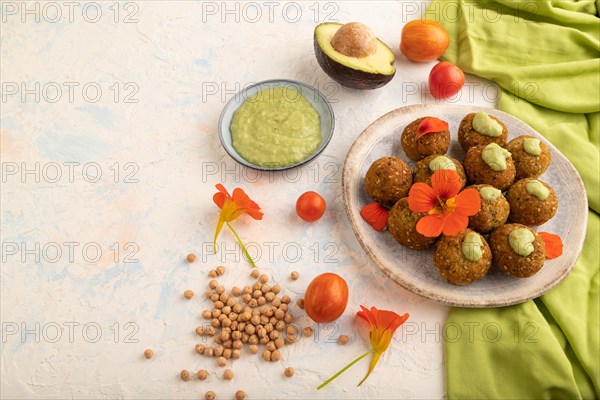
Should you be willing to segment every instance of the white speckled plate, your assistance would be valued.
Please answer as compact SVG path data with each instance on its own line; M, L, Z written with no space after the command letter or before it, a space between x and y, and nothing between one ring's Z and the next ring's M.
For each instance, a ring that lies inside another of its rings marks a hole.
M397 109L376 120L356 139L345 160L343 176L343 192L345 209L352 228L361 245L374 264L393 280L408 290L437 302L455 306L484 308L517 304L541 295L558 285L569 273L579 257L585 237L588 207L586 195L582 180L572 164L558 150L527 124L508 114L491 108L451 105L417 105ZM364 188L364 177L372 162L383 156L394 155L404 160L412 169L415 165L404 153L400 143L400 136L406 125L418 118L425 116L434 116L449 122L451 135L450 155L462 161L464 154L457 140L458 126L465 114L482 110L496 116L505 123L509 131L509 140L520 135L529 135L539 138L548 146L552 154L552 164L541 178L555 189L559 200L559 208L554 218L537 229L560 235L564 245L563 256L553 260L546 260L545 266L533 277L522 279L509 276L492 267L487 275L477 282L468 286L457 286L449 283L440 276L433 262L433 248L426 251L415 251L399 245L387 231L378 232L371 228L360 216L360 209L371 201Z

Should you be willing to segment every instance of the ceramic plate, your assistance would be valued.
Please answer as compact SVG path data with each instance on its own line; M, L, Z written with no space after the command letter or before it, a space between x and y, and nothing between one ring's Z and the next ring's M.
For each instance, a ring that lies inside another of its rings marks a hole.
M249 86L238 93L226 104L221 114L219 122L219 135L221 143L228 154L239 163L248 167L259 170L284 170L296 167L306 163L314 158L324 150L333 136L335 121L333 110L330 104L323 94L313 87L298 81L283 79L263 81ZM232 144L232 140L230 128L232 118L236 110L242 105L245 100L262 91L275 88L282 88L293 89L297 91L311 103L320 116L322 141L318 148L313 153L303 160L295 164L283 167L274 167L272 168L256 165L246 160L238 154Z
M569 273L579 257L586 233L588 205L583 182L572 164L553 146L531 127L511 115L491 108L453 105L418 105L400 108L385 115L370 125L354 142L345 160L343 175L343 192L345 209L353 231L361 245L374 264L394 281L410 291L434 301L454 306L486 308L517 304L541 295L558 285ZM451 142L448 154L462 161L465 154L458 143L457 132L462 119L469 112L484 111L497 117L505 123L509 132L509 140L517 136L528 135L538 138L548 146L552 155L552 162L548 169L540 178L555 189L559 202L559 208L554 218L537 229L560 235L563 241L564 251L562 256L553 260L547 260L543 268L533 277L522 279L509 276L492 267L486 276L469 286L457 286L449 283L440 276L433 262L434 247L426 251L415 251L399 245L387 231L378 232L371 228L360 216L361 207L371 202L364 185L364 177L372 162L381 157L391 155L401 158L413 169L414 164L404 153L400 143L400 136L406 125L420 117L431 116L450 122Z

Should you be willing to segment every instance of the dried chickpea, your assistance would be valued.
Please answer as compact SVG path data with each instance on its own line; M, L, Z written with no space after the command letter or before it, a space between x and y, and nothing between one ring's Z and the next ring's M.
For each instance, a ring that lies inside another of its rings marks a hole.
M210 348L206 348L204 352L204 355L208 357L213 357L214 355L214 349L209 347Z
M218 300L214 302L214 308L218 309L222 309L224 307L224 303L219 300Z
M247 343L249 339L250 335L249 336L246 332L242 333L241 339L239 339L243 342L241 343Z
M190 376L188 371L184 369L180 373L180 378L184 381L189 381Z
M272 292L269 292L264 294L265 299L269 302L272 302L274 300L275 296L276 295Z
M252 286L252 290L254 291L259 290L262 288L262 283L260 281L256 281Z
M292 271L290 277L291 275L291 279L295 281L296 280L299 278L299 273L296 271Z
M260 321L261 325L265 325L270 322L270 319L267 317L263 315L261 316L260 317Z
M235 313L239 314L242 313L243 309L242 305L237 303L235 304L234 304L232 309Z
M292 377L294 374L294 369L290 367L289 367L284 370L284 375L287 377Z
M297 328L295 326L291 325L289 326L287 326L286 331L287 334L290 335L296 335L297 333Z
M250 335L254 334L256 331L255 326L253 325L246 325L245 330L246 333Z
M189 299L193 298L195 293L191 290L185 290L183 294L184 298Z
M234 331L233 333L232 331L231 338L234 340L240 340L242 336L242 333L238 331Z
M260 344L265 344L269 342L270 340L268 336L267 336L260 338L259 341Z
M265 297L261 296L257 299L257 303L260 307L261 306L266 304L266 300Z
M238 319L238 314L234 313L236 312L231 312L228 317L232 320L233 323L233 321Z
M212 391L207 391L205 394L205 400L215 400L216 398L216 394Z
M269 280L268 276L266 274L262 274L261 276L260 274L259 280L261 284L264 284L268 282Z
M284 330L285 326L286 326L284 321L278 321L275 326L275 329L281 332L282 331Z
M242 349L243 347L243 342L242 344L241 340L235 340L233 343L233 348L236 349Z
M242 300L244 303L248 303L251 300L252 296L251 294L247 293L246 293L242 295Z
M210 299L213 293L212 290L206 290L205 293L205 297L208 299Z
M214 336L216 332L215 328L212 326L210 326L205 329L205 334L210 336Z
M232 359L239 359L241 356L241 351L238 349L234 349L232 352Z
M199 354L203 354L205 350L205 346L202 344L196 344L195 349L195 351Z
M301 299L298 299L296 303L299 308L304 309L305 303L303 298L299 298Z
M284 303L280 305L278 309L280 309L285 312L287 312L289 309L288 303Z
M269 293L271 291L271 287L268 283L264 283L261 288L261 290L263 293L264 294Z
M211 301L215 302L219 300L220 296L218 294L215 293L211 294L211 298L210 296Z
M221 310L222 313L226 315L229 315L231 312L231 307L229 306L224 306Z
M313 329L310 327L306 327L302 329L302 335L305 337L309 337L313 335Z
M219 275L223 275L225 272L225 267L223 266L218 266L216 269L217 274Z
M261 292L258 288L257 290L254 290L253 295L252 293L253 298L258 299L260 297L262 297L262 290Z
M189 253L186 257L187 261L190 263L191 263L195 262L196 258L196 255L193 253Z
M275 311L274 315L276 319L281 320L283 319L285 315L285 311L284 311L280 308Z
M251 286L245 286L242 293L245 294L251 294L253 290Z
M219 299L221 301L224 303L227 303L229 299L229 295L225 292L224 292L220 294Z
M253 298L248 301L248 305L253 308L258 306L257 300Z
M217 288L218 284L218 281L213 279L209 281L208 285L210 289L214 289Z
M253 345L250 345L248 349L251 354L256 354L258 351L258 346L255 344L251 344Z
M224 372L223 377L224 379L229 380L233 379L234 374L232 370L230 369L226 369Z
M203 326L197 326L195 330L196 335L203 335L205 332L205 330Z
M271 361L279 361L281 359L281 355L280 351L276 349L276 350L273 351L271 355Z
M274 284L276 285L272 286L271 291L275 294L276 294L280 293L281 289L281 286L278 284Z
M271 359L271 352L269 350L265 350L262 354L262 358L266 361L270 361Z
M225 318L221 323L223 327L230 327L232 323L232 322L229 318Z
M235 400L244 400L246 396L245 392L241 390L237 390L235 394Z
M214 342L217 344L222 345L223 343L223 341L220 335L220 334L214 337Z
M144 352L144 357L147 359L149 359L153 357L154 353L152 349L146 349Z
M238 324L237 330L243 333L242 334L242 335L246 334L245 331L245 329L247 325L245 322L242 322Z
M269 322L268 324L264 325L264 327L267 332L267 333L271 333L274 329L273 326L274 325Z
M275 340L280 337L280 332L276 330L273 330L273 331L269 333L269 337L271 340Z
M223 357L227 358L225 359L230 359L232 356L232 350L230 349L225 349L223 352Z
M279 307L281 304L281 299L277 297L275 297L271 302L271 304L275 307Z
M232 343L233 343L231 339L228 340L223 343L223 345L224 347L230 349L232 348Z
M226 315L221 313L218 318L219 321L221 322L227 318L227 316Z
M197 376L199 380L206 380L208 376L208 372L206 370L202 369L197 372Z
M286 343L291 344L297 342L297 336L293 335L287 335L286 338Z
M285 304L289 304L291 302L291 298L287 295L285 295L281 298L281 302Z
M219 318L222 312L220 309L214 309L211 314L211 317L214 318ZM210 317L209 318L210 320Z
M236 331L237 330L238 322L239 321L232 321L232 323L230 327L231 330L232 328L232 331Z
M258 315L253 315L250 320L250 322L254 325L258 325L260 322L260 316Z
M257 335L253 334L249 337L248 341L251 345L255 345L255 344L259 343L259 340Z
M221 323L218 319L213 319L211 323L212 327L216 328L220 327Z
M288 324L292 323L293 319L293 316L290 314L286 314L284 317L284 322Z
M282 348L285 344L285 342L283 338L279 337L275 339L274 342L277 349ZM276 330L275 332L277 332Z
M232 307L237 303L235 299L231 297L229 298L228 299L226 303L228 306Z
M276 350L278 348L274 345L276 344L272 341L269 341L266 345L266 349L272 352Z
M211 311L207 310L204 310L202 313L202 317L205 319L211 319L212 315Z
M225 357L220 356L217 360L217 365L221 367L227 365L227 359Z
M224 351L224 347L221 345L217 345L214 349L214 356L216 357L220 357L222 356Z
M260 274L260 273L257 269L253 269L250 274L252 278L258 278Z
M267 330L262 327L257 329L257 335L259 338L266 337L267 337Z
M276 325L279 320L273 316L273 318L272 316L269 320L269 323L273 325L274 326Z
M214 278L218 276L218 274L216 270L210 270L209 273L209 277Z
M339 344L344 345L346 345L349 341L349 337L346 335L341 335L338 340Z
M235 286L231 289L231 295L235 297L239 297L242 293L241 289L239 287Z
M220 295L223 293L224 293L225 290L223 286L217 286L215 289L216 293Z

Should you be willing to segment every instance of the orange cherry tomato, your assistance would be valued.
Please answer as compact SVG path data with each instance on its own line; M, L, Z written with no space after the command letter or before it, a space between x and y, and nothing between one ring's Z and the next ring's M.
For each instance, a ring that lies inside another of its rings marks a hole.
M402 30L401 39L400 50L407 59L416 62L425 62L437 59L443 55L449 46L449 35L446 29L437 22L429 20L415 20L406 24Z
M429 89L433 97L437 99L443 99L454 96L456 94L461 90L464 85L465 77L461 69L449 62L440 62L434 66L429 75Z
M338 275L333 273L324 273L314 278L307 288L304 299L304 303L305 309L309 317L315 322L320 323L332 322L342 315L347 305L348 299L348 286L345 280Z
M322 217L326 209L326 202L322 196L315 192L310 191L301 195L298 199L296 203L296 211L299 217L304 220L308 222L314 222Z

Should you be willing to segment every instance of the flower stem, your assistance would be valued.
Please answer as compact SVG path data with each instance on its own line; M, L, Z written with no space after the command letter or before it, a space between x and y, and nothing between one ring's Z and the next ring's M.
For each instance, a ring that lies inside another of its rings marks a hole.
M330 383L340 375L343 373L359 361L369 355L375 352L375 349L372 349L357 358L353 361L347 365L334 375L326 381L319 386L318 385L317 390L321 389Z
M253 268L257 268L253 260L250 256L248 252L241 239L236 232L229 222L226 222L227 225L232 232L236 238L241 247L242 250L245 256Z

